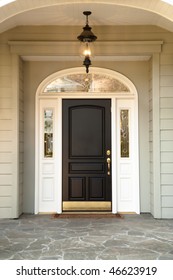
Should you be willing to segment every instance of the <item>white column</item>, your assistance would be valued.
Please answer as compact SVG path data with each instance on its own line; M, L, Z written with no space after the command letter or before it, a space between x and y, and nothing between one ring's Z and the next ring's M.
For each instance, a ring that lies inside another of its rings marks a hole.
M155 218L161 218L161 196L160 175L160 82L159 84L160 78L160 71L159 67L160 61L160 55L158 54L153 54L152 63L152 77L153 85L152 90L153 88L152 96L153 102L153 106L152 110L153 114L153 187L154 195L153 199L154 205L154 212L153 214Z

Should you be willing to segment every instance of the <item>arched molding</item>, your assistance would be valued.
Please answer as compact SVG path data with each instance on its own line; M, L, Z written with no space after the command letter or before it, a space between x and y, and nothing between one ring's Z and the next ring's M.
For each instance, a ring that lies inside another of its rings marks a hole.
M75 0L77 1L71 0L45 0L39 1L41 0L36 0L32 2L29 0L17 0L2 7L0 12L1 20L0 32L7 30L14 27L16 23L18 15L23 15L27 12L40 9L45 8L63 5L75 5L84 4L83 1ZM151 0L142 1L137 1L125 0L120 1L118 0L108 0L110 1L102 0L89 0L84 2L87 4L96 4L113 5L125 7L129 8L129 13L131 8L135 8L137 13L137 10L147 12L150 16L151 12L157 19L157 25L161 27L168 28L170 31L173 30L173 19L172 21L173 6L169 5L163 1L153 0L151 4Z

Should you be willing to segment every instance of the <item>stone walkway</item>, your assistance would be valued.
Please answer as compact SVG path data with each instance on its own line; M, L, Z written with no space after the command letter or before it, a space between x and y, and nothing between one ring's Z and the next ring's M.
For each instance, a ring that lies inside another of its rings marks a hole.
M82 218L56 219L49 215L22 215L20 219L15 220L1 219L0 222L0 260L19 260L23 259L30 260L82 260L111 260L115 259L120 260L143 260L141 259L150 260L173 260L173 220L159 220L153 219L151 215L146 214L140 215L126 215L122 218Z

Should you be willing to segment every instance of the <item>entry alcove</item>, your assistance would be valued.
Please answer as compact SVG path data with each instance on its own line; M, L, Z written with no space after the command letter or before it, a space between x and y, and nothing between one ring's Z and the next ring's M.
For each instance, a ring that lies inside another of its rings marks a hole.
M63 145L63 136L62 104L64 99L109 99L111 106L111 161L112 183L112 193L111 210L113 213L122 212L132 212L139 213L139 173L138 150L138 109L137 92L133 83L125 76L117 72L107 69L92 67L89 74L85 74L83 68L79 67L60 71L51 75L44 80L37 89L36 100L36 168L35 172L36 176L35 189L35 213L42 212L53 212L62 213L63 209L62 189L63 173L62 155ZM126 129L128 142L126 140L125 133L122 133L122 129ZM124 121L123 117L126 113L128 120Z

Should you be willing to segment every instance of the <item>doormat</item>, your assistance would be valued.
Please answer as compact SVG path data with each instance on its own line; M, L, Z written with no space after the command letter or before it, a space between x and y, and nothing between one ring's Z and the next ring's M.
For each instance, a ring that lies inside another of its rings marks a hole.
M96 219L103 218L118 218L122 219L124 217L120 214L118 213L116 214L108 213L102 214L104 213L99 214L99 213L97 214L93 213L95 214L89 213L85 214L85 213L80 214L76 213L67 213L69 214L65 213L59 214L55 213L57 214L53 214L53 218L65 219L68 218L66 219L73 218L98 218Z

